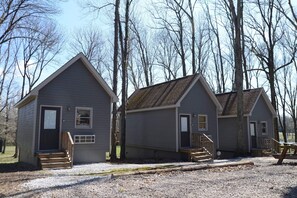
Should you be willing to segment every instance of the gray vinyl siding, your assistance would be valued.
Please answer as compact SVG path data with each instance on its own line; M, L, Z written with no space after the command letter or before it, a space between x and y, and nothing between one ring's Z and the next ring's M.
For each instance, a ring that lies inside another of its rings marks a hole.
M250 118L250 122L254 121L255 122L257 123L257 133L257 137L270 137L270 138L274 137L273 126L273 116L266 103L263 97L264 96L261 96L258 101L252 113L252 115ZM263 121L267 122L267 134L262 134L261 127L261 122Z
M126 142L127 146L160 150L176 152L176 108L171 108L173 109L168 109L148 111L143 112L131 113L127 113L127 121ZM129 156L129 153L126 154Z
M34 127L35 110L36 106L36 100L34 100L22 107L18 109L18 118L17 127L18 125L17 132L17 143L19 147L19 156L20 162L23 162L35 165L38 163L34 157Z
M232 117L230 118L219 118L219 122L218 120L219 126L219 149L223 151L236 151L237 149L237 119L236 117ZM247 117L244 117L244 141L246 150L248 151L248 143L249 139L247 131L248 124L247 123Z
M61 131L67 131L71 132L72 136L77 135L95 134L95 144L75 144L74 151L74 163L89 163L105 161L105 153L109 151L110 139L111 100L111 97L106 92L98 83L91 73L86 68L80 60L78 60L39 91L37 117L39 117L41 105L45 105L62 106L62 124ZM92 129L75 129L75 107L89 107L93 108L93 120ZM39 135L39 118L37 121L37 138ZM38 141L35 142L38 146Z
M182 100L181 105L179 108L179 115L182 114L190 114L191 116L191 125L192 127L191 132L194 133L204 133L208 135L211 135L212 140L214 141L215 147L216 149L218 145L217 136L217 129L218 125L217 114L217 108L213 101L199 80L197 82L188 93L184 99ZM198 115L201 114L207 115L208 121L208 129L205 131L199 131L198 128ZM179 134L179 141L180 139L180 132Z

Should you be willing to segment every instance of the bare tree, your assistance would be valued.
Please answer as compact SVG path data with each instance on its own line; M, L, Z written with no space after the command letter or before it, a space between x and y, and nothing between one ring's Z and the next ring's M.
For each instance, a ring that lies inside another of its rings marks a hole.
M195 51L196 45L195 47L196 38L195 33L196 35L195 24L194 15L194 11L196 6L197 0L188 0L186 3L185 0L174 0L175 5L177 5L179 9L180 9L184 12L188 19L191 27L190 30L191 28L191 47L192 65L192 74L194 74L197 72L196 63L196 55Z
M211 45L210 49L213 57L213 62L215 67L216 77L217 91L218 93L222 93L226 91L225 78L225 72L224 63L223 59L224 59L222 51L221 43L221 39L218 24L217 14L215 11L212 16L211 12L210 14L210 9L208 4L205 5L206 18L209 25L209 30L208 34ZM217 6L217 4L215 4L215 9Z
M265 72L270 87L271 101L274 108L278 111L277 105L275 81L275 76L278 71L292 63L295 57L296 52L297 48L296 45L296 41L290 44L292 45L285 47L291 50L287 52L290 56L286 63L278 64L278 62L276 54L280 45L282 41L286 36L286 35L290 34L289 27L283 22L283 18L275 7L275 0L264 1L260 0L255 0L252 5L253 5L252 9L248 10L254 10L254 12L248 12L249 20L246 22L251 30L249 34L249 48L258 59L261 64L262 68L259 69ZM279 140L278 127L277 117L274 121L275 139Z
M113 92L117 95L118 74L118 62L119 44L119 32L120 16L119 12L120 4L120 0L115 0L114 15L114 46L113 65ZM117 122L117 103L113 101L112 118L112 122L111 141L111 152L110 156L111 160L112 161L116 160L116 140L117 132L116 134Z
M293 7L292 0L276 0L276 4L275 5L276 9L278 9L284 16L294 27L295 31L297 28L297 17L296 8ZM286 1L288 5L286 6L285 7L285 3Z
M184 76L188 75L187 74L187 64L186 66L187 58L187 52L189 48L187 45L188 42L186 40L187 38L185 34L186 34L185 27L186 29L185 18L185 14L183 10L172 0L166 0L165 2L161 2L157 4L154 5L155 13L152 13L153 17L160 26L159 29L164 29L168 32L168 36L173 44L181 62L182 74Z
M122 61L121 59L122 71L122 96L121 117L121 146L120 159L123 160L126 158L126 118L127 98L127 71L129 60L130 49L129 43L130 35L129 31L130 27L129 28L130 20L130 6L133 0L126 0L125 3L125 12L124 27L124 31L123 33L121 23L119 23L119 35L121 47L121 55Z
M99 30L95 29L92 27L84 27L86 28L82 28L75 32L74 36L74 40L70 43L70 47L71 51L75 54L82 52L88 59L100 74L103 75L104 72L107 64L105 62L105 58L107 55L105 48L105 43L103 39L103 37Z
M295 136L295 142L297 142L297 82L295 77L294 74L296 75L297 73L297 64L295 60L294 59L295 72L291 68L291 70L285 78L285 82L289 83L288 84L286 87L286 91L288 98L287 102L287 106L286 110L289 115L292 119Z
M23 38L22 32L25 30L32 29L30 21L43 21L41 20L46 19L50 16L58 12L55 6L56 1L48 0L50 1L40 0L6 0L0 2L0 45L1 45L11 40Z
M228 5L228 8L231 14L233 23L235 30L235 36L233 50L234 48L235 70L235 81L237 96L237 125L238 135L237 133L238 154L242 154L244 153L246 148L245 147L243 129L243 81L242 60L242 47L241 43L242 33L242 25L243 19L242 21L243 15L242 17L243 9L243 4L242 0L237 0L237 2L236 9L233 0L228 0L230 1L225 1L225 4Z
M22 77L21 98L25 97L26 91L30 91L38 81L40 79L41 75L47 65L48 66L52 61L59 52L61 48L60 42L62 37L57 32L55 27L52 23L42 24L37 23L33 30L27 30L25 34L25 38L20 41L20 52L21 54L19 58L18 65L18 69ZM37 28L40 31L36 31Z
M154 59L155 53L150 45L149 34L148 36L149 33L143 28L145 27L141 27L142 22L137 20L135 16L134 18L130 20L132 34L131 35L131 45L132 45L137 49L134 51L134 55L133 57L140 63L135 63L138 64L137 69L142 71L144 76L144 78L145 86L149 86L153 84L153 73ZM138 74L142 76L140 72Z
M163 30L156 34L155 38L153 42L155 44L156 48L156 63L163 71L165 80L167 81L178 78L178 72L181 67L181 65L179 62L175 52L175 48L171 40L168 36L168 32Z

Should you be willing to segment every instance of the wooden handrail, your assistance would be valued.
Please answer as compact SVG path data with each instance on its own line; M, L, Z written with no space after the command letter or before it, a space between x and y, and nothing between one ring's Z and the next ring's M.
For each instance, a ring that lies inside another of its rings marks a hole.
M74 149L74 143L72 138L70 132L62 132L62 148L68 155L69 159L71 163L71 167L73 167L73 163Z
M200 135L201 146L204 150L214 157L214 143L206 134L202 133L201 137Z
M192 133L192 142L191 146L194 147L202 148L207 152L213 157L214 157L214 144L213 140L206 135L207 134L201 133Z

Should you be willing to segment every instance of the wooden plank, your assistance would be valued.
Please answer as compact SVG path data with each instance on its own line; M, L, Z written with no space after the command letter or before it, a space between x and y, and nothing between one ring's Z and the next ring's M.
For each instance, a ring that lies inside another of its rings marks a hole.
M281 154L277 163L279 165L281 165L283 161L283 160L286 156L286 154L288 150L289 147L285 146Z

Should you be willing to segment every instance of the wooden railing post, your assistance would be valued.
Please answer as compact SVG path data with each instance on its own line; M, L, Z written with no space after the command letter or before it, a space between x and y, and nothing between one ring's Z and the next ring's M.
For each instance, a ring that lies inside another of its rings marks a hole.
M73 167L73 163L74 149L74 143L72 138L70 132L62 132L62 149L66 152L67 152L69 159L71 163L71 167Z

